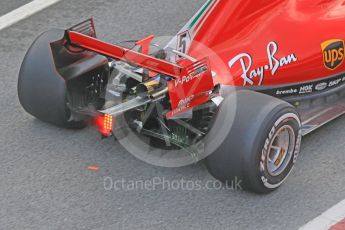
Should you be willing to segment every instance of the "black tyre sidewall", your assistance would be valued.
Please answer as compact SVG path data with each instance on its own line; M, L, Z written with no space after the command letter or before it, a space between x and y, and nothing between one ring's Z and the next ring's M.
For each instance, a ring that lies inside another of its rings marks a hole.
M205 162L208 170L215 178L220 180L225 183L231 183L235 180L241 180L241 186L243 189L258 193L268 193L278 188L284 181L291 171L298 155L301 138L301 126L299 116L295 108L286 102L270 96L251 91L241 90L225 99L215 119L215 121L206 140L207 151L209 148L213 153L206 158ZM261 177L267 178L267 174L260 172L260 164L265 143L274 125L280 117L288 114L293 114L294 119L290 120L284 120L278 124L279 127L287 122L293 129L297 138L295 147L294 156L284 172L278 178L268 178L269 182L274 186L265 186ZM232 108L236 108L236 113L232 123L227 119L229 113L231 113ZM218 142L217 145L211 143ZM222 141L214 141L218 139ZM222 130L227 129L228 131Z
M50 43L62 38L64 34L64 31L59 29L55 29L46 32L40 35L31 46L24 58L19 75L17 88L19 101L26 112L43 121L57 126L74 129L79 129L84 127L87 125L87 121L69 121L70 115L71 113L67 105L67 92L65 80L57 73L51 51L50 47Z

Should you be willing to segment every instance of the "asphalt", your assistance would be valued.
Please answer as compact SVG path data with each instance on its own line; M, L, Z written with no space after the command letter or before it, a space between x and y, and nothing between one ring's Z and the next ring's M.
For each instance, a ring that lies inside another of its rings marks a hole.
M40 122L24 112L18 101L16 87L20 64L30 44L39 33L51 28L65 28L91 16L95 18L99 37L112 42L139 38L149 34L173 35L204 1L200 0L147 0L143 1L131 0L63 0L63 1L11 27L0 32L0 131L0 229L206 229L276 229L287 230L296 229L345 198L345 117L340 118L304 138L300 157L294 171L283 187L274 193L263 196L240 191L218 190L177 190L157 189L153 191L139 189L132 191L123 189L107 191L104 187L104 178L110 177L114 180L151 180L158 177L168 180L186 180L206 182L212 179L202 163L182 168L170 169L151 166L138 160L111 139L101 140L97 132L91 128L78 131L65 130ZM0 1L0 14L15 8L26 1ZM99 171L91 171L86 168L91 165L99 165Z
M1 16L17 8L30 2L30 0L14 0L16 1L8 0L3 0L1 1L0 10L0 16Z

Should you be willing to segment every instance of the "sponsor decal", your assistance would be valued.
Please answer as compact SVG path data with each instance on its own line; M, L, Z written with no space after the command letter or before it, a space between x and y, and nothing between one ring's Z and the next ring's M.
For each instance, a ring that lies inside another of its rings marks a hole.
M315 90L320 91L321 91L327 88L328 87L328 83L324 82L320 83L315 86Z
M180 100L177 107L171 111L166 114L166 118L170 118L188 111L193 108L202 104L208 101L209 101L209 93L207 92L205 92L198 95L192 95L183 99Z
M249 85L253 86L255 83L255 78L258 78L258 82L256 85L262 85L263 82L266 75L269 74L272 76L274 76L280 68L291 64L298 61L296 55L292 53L286 56L278 56L277 54L279 50L277 42L271 41L267 46L267 56L268 60L267 64L258 67L253 69L254 62L252 56L247 53L243 53L238 55L229 61L229 67L232 68L236 63L240 63L243 73L240 75L243 80L243 86Z
M323 42L321 45L322 50L323 54L324 64L326 68L330 70L334 70L342 64L344 60L345 56L344 41L340 39L333 39Z
M171 112L170 116L173 116L181 113L187 111L190 107L190 103L186 103L188 104L183 104L183 105L175 109Z
M189 105L192 100L193 100L195 96L193 95L191 95L191 96L181 100L180 101L178 104L178 107L182 107L184 106L188 108L189 107L191 106Z
M331 78L309 83L290 86L283 87L278 89L264 90L260 92L262 92L271 95L275 95L276 97L293 96L308 94L315 93L313 92L319 91L319 92L338 87L345 84L345 79L344 74L341 74Z
M196 78L200 77L204 73L208 71L208 68L205 66L203 66L196 69L189 74L189 75L181 77L181 78L175 80L175 87L177 87L179 85L183 85L189 82L190 82Z
M338 80L331 81L328 86L329 87L333 87L339 85L341 83L342 79L336 79Z
M177 87L179 85L184 85L184 84L189 82L193 80L193 79L198 77L199 76L201 75L196 75L194 76L184 76L179 79L176 79L175 82L175 87Z
M303 86L300 87L299 94L304 94L311 93L313 92L313 88L314 86L312 83L311 85L307 85Z
M289 95L298 93L298 90L296 89L291 88L291 89L278 90L276 91L276 95Z
M203 66L201 67L200 67L196 69L190 73L190 76L194 77L203 73L207 71L208 71L208 67L207 66Z

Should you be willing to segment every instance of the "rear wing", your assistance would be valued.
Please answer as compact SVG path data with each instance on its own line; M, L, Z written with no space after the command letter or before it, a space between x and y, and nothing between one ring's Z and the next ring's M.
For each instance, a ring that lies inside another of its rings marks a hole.
M215 87L208 58L200 60L189 59L179 64L185 65L187 66L182 66L148 55L148 47L154 36L147 37L136 43L141 48L141 52L134 51L130 49L102 41L97 39L94 24L92 18L67 30L66 31L66 37L71 45L95 52L105 56L131 63L139 66L154 72L163 74L172 77L173 81L168 81L168 89L171 105L171 111L165 116L169 117L173 117L191 109L208 101L209 99L210 93Z
M183 69L181 66L153 57L146 54L134 51L127 48L105 42L97 39L93 20L89 19L67 30L66 31L66 36L71 45L83 48L84 49L96 52L102 55L113 58L129 62L150 70L154 72L160 73L176 78L180 78Z

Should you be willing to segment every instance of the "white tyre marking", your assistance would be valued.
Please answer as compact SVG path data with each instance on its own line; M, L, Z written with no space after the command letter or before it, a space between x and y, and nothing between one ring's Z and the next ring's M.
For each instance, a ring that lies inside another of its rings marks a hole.
M298 122L300 129L301 127L301 123L300 119L296 114L292 113L287 113L282 116L276 121L269 134L269 136L266 140L266 143L264 147L261 159L260 166L261 171L264 164L263 160L264 158L265 160L268 149L268 144L271 140L277 127L278 127L281 122L288 118L292 118ZM277 188L282 185L289 176L292 171L294 167L293 165L288 175L279 183L277 184L270 184L267 179L263 176L261 177L262 183L263 181L264 186L270 189L274 189ZM301 135L301 131L299 131L295 148L293 159L293 163L295 163L299 152Z

